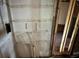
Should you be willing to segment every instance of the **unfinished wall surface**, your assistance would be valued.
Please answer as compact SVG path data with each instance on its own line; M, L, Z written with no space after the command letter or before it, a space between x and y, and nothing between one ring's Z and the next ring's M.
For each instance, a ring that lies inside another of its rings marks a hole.
M3 18L4 24L9 23L8 13L7 9L6 0L3 0L3 4L1 8L2 12L2 16Z
M60 55L60 52L59 51L62 38L64 27L66 19L69 6L69 2L64 2L60 0L59 0L58 9L57 17L56 21L55 32L54 37L53 50L53 54L56 55Z
M68 12L69 2L59 2L59 7L57 19L58 20L58 24L60 24L64 25L66 20L67 12Z
M12 34L10 33L8 34L7 34L2 37L0 37L0 58L9 58L7 57L11 58L15 58L16 56L15 57L14 44L12 38Z
M0 37L5 33L3 21L2 20L0 15Z
M53 18L55 15L56 1L58 0L9 0L10 9L11 11L12 21L14 33L15 35L16 46L15 50L16 48L16 53L17 57L38 57L49 56L50 54L49 55L50 51L50 42L51 34L52 22Z
M3 28L3 25L0 17L0 36L1 36Z
M8 16L7 7L5 1L5 0L0 0L0 37L4 35L6 32L6 28L5 24L8 23L9 23ZM3 3L1 2L3 1ZM2 4L1 5L1 3L2 3Z

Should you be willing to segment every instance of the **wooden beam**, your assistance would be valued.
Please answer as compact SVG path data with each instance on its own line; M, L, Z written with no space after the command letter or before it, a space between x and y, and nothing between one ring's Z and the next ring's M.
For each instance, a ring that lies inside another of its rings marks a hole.
M72 47L74 43L75 38L78 30L79 19L79 15L78 13L77 19L75 25L71 38L68 48L68 51L72 52L71 51Z
M60 52L63 52L65 47L67 37L69 29L68 29L70 26L69 27L71 20L74 9L76 1L77 0L70 0L70 3L67 16L66 21L65 27L64 30L62 39L60 47Z

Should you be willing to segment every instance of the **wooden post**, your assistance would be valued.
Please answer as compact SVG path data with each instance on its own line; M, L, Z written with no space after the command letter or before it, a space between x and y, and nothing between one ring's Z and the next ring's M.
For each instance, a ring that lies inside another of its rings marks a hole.
M69 30L72 18L74 10L76 4L76 0L73 2L73 5L71 13L70 19L67 30L65 38L64 46L63 47L63 52L65 47L67 37L68 35Z
M59 0L56 1L56 6L55 15L52 27L51 32L51 46L49 47L53 47L51 49L51 54L55 53L53 52L54 50L54 41L55 39L54 38L56 34L56 30L57 20L58 8L59 4Z
M60 52L63 52L65 47L67 37L69 29L72 16L74 9L76 1L77 0L70 0L70 3L67 16L66 21L65 27L64 30L62 39L60 47Z
M79 12L77 18L75 25L71 38L68 48L68 52L69 50L71 52L72 47L76 36L78 30L79 18Z

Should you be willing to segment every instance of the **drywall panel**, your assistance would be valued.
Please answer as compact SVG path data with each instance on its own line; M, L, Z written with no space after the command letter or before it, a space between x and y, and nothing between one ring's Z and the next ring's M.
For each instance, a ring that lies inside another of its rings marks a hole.
M32 22L13 22L14 33L15 32L32 32Z
M31 5L32 4L32 0L9 0L9 2L11 6L14 5Z
M41 0L41 5L53 5L54 0Z
M51 32L52 21L51 23L51 21L47 21L45 22L41 22L37 24L37 31L44 31Z
M50 52L50 41L48 40L41 40L37 41L34 41L35 45L34 43L34 48L33 48L36 56L41 57L45 57L51 55L49 54Z
M28 8L11 8L11 12L12 20L21 20L30 21L32 16L32 11L30 7L26 7Z
M41 6L40 2L42 1L40 0L32 0L32 7L35 8L40 8Z
M32 17L32 21L39 21L40 19L40 9L38 8L32 8L32 15L33 13Z
M41 32L41 36L40 34L41 38L40 40L49 40L50 42L51 34L50 32Z
M30 54L29 50L30 52L30 50L32 47L32 52L31 54L33 54L32 57L46 56L49 56L49 52L50 42L51 31L53 16L55 16L55 10L56 6L55 8L56 5L54 6L56 0L9 0L11 12L12 20L13 28L15 36L16 46L16 50L18 58L19 57L31 57ZM30 46L28 45L31 45L31 48L30 49Z
M39 46L40 52L40 56L50 56L50 40L46 40L46 41L41 40L40 43L40 48Z
M2 38L1 37L0 45L0 49L1 53L0 54L1 54L3 58L9 58L7 57L13 58L17 57L15 56L14 45L11 33L10 33L6 35Z
M6 3L4 2L3 6L2 7L2 15L4 23L9 23L8 15Z
M1 22L0 25L0 32L5 29L3 29L3 24Z
M22 58L27 57L31 57L31 47L28 43L28 46L27 44L17 43L16 46L16 53L17 57L22 57L20 58L24 57Z
M5 33L3 25L4 25L1 20L0 18L0 37Z
M48 8L41 8L40 14L41 14L40 18L41 16L41 21L46 20L44 19L48 20L51 20L53 16L52 17L53 13L52 15L53 9L50 7L46 7Z
M25 32L23 33L19 32L15 32L15 36L16 42L17 43L30 44L31 42L31 37L32 39L31 34L32 33Z
M43 32L43 33L41 33L42 35L41 36L39 36L40 34L39 32L35 33L36 34L36 37L35 38L36 40L33 40L32 37L31 33L16 33L17 35L15 36L16 37L16 43L21 45L21 44L24 44L24 46L21 47L24 47L26 45L28 46L28 45L35 46L33 47L32 51L35 50L34 53L35 56L49 56L50 40L47 39L50 39L49 35L48 35L48 32ZM24 57L21 55L21 52L24 54L25 54L25 52L23 52L25 48L22 48L17 45L17 47L15 48L20 49L21 48L23 51L19 52L20 50L18 50L18 52L17 53L20 54L20 56ZM43 36L43 35L45 35ZM28 47L27 48L28 49ZM41 37L41 38L40 37ZM40 39L39 38L40 38ZM49 47L49 48L48 48Z

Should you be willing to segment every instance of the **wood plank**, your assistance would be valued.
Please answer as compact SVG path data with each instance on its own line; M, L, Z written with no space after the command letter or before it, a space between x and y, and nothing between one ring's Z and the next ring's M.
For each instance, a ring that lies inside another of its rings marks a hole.
M74 9L76 1L77 0L70 0L70 3L67 16L66 21L65 27L64 30L62 39L60 47L60 52L63 52L64 50L64 48L66 43L67 33L69 31L67 31L69 24L70 20L71 20Z
M71 22L74 10L74 9L76 2L76 0L73 4L73 5L70 18L67 30L64 43L63 50L63 52L66 44L66 41L68 34Z
M73 14L75 8L76 2L76 0L75 0L73 4L72 10L71 13L69 22L66 34L65 39L64 45L63 48L63 52L66 44L66 41L68 34L71 22Z
M71 51L72 47L76 36L78 29L79 19L79 15L78 13L77 19L75 25L75 27L73 31L71 39L68 47L68 51L72 52Z

